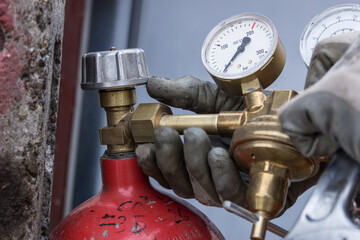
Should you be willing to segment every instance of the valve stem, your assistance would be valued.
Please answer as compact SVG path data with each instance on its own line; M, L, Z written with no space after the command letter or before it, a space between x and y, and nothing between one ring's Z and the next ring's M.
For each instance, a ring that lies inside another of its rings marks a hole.
M241 207L230 201L224 201L223 206L226 210L239 216L252 223L256 225L257 223L261 221L259 215L253 213L242 207ZM275 224L268 222L267 226L267 230L281 237L285 237L288 233L288 231Z

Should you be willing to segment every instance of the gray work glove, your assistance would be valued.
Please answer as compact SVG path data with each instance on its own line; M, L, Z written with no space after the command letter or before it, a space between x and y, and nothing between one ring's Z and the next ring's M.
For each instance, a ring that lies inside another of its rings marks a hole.
M147 144L139 145L136 151L139 164L142 168L144 173L154 178L165 188L171 188L178 195L185 198L191 198L195 197L198 201L206 205L220 206L223 200L230 200L244 205L245 202L244 195L246 188L234 163L230 158L227 151L230 143L230 139L212 137L211 140L208 136L202 129L193 127L184 131L184 145L179 135L174 129L168 128L160 128L155 131L154 136L154 144ZM221 111L236 111L242 109L243 102L242 97L238 97L231 96L218 89L215 84L202 81L191 76L186 76L179 79L173 80L157 77L152 77L147 84L147 90L150 96L166 104L180 108L190 110L196 113L217 113ZM213 143L220 147L212 147Z
M139 145L136 151L138 162L145 174L154 178L165 188L172 188L177 195L187 198L195 197L198 201L206 205L221 206L221 201L228 200L247 208L245 197L248 185L242 180L240 173L228 153L230 141L224 138L209 137L201 128L188 128L184 133L184 144L180 139L179 134L171 128L160 128L155 131L155 143ZM238 111L243 109L243 98L229 95L218 89L214 83L201 81L191 76L187 76L179 79L173 80L156 77L151 78L147 84L147 90L150 96L166 104L176 107L194 111L196 113L217 113L221 111ZM312 185L317 180L311 179L303 182L292 184L289 190L285 209L292 205L300 194Z
M341 148L350 156L360 162L360 33L351 33L322 41L315 48L308 72L306 86L310 87L282 107L279 112L279 116L283 126L283 130L290 136L296 146L304 156L317 158L318 157L333 155L337 150Z

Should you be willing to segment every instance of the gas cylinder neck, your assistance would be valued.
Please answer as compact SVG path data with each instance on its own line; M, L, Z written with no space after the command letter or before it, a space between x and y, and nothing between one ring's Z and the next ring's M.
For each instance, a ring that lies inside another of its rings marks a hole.
M137 163L137 159L134 153L130 154L120 154L115 157L110 157L105 155L101 157L101 164L103 187L103 192L108 193L112 193L120 191L124 192L128 191L132 191L136 188L150 187L148 177L145 176L140 168Z

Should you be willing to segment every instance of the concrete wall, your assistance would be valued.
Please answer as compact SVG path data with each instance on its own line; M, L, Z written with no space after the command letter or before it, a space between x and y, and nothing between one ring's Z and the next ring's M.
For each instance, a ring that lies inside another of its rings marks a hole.
M0 239L46 239L48 226L54 151L54 145L57 114L57 107L60 72L61 44L62 40L64 8L65 0L0 0Z

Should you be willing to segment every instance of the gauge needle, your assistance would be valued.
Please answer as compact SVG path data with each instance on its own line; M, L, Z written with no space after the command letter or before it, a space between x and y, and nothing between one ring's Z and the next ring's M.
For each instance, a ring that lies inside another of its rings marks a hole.
M245 51L245 47L249 42L250 44L251 39L248 37L244 37L240 46L238 46L237 50L227 65L226 65L224 70L223 71L223 72L227 72L228 67L229 67L235 58L241 53Z

